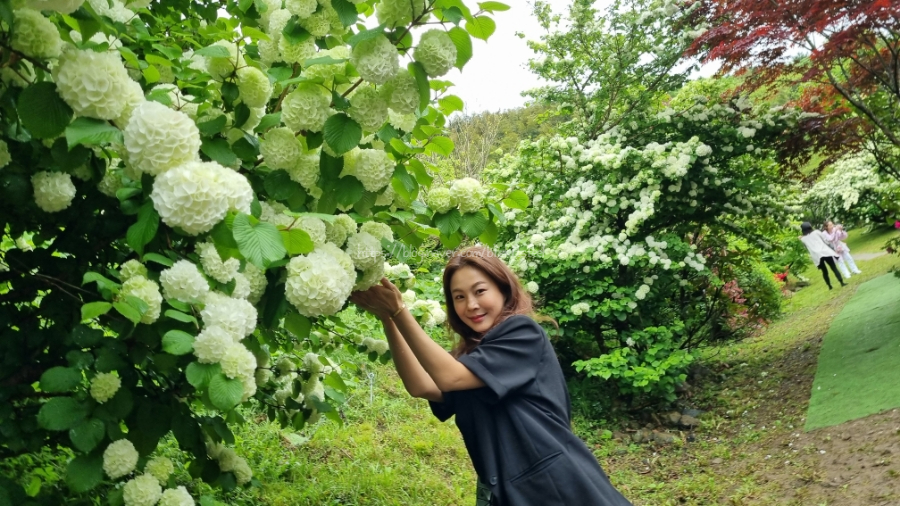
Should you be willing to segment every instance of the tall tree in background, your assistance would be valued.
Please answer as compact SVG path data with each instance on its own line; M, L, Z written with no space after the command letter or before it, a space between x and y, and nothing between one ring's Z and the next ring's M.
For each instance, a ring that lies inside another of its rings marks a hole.
M817 116L809 119L787 144L795 148L787 154L802 164L807 159L798 153L811 145L821 153L836 156L848 149L863 148L873 151L882 169L900 178L900 130L897 126L900 115L900 0L700 0L695 21L711 27L696 40L687 53L722 63L722 72L748 73L746 84L751 90L771 85L781 87L802 84L802 93L798 105Z

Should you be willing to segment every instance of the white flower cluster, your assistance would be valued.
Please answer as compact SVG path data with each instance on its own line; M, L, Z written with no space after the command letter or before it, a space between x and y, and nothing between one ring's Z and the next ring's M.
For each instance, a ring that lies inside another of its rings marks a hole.
M219 46L225 48L228 52L228 57L216 56L207 57L206 71L216 80L221 80L235 73L237 69L245 66L245 63L236 43L229 41L221 40L214 43L214 46Z
M525 286L526 290L530 293L535 294L539 291L539 284L533 281L528 281Z
M165 457L156 457L145 463L144 472L156 478L159 483L163 485L168 481L169 477L174 471L174 466L171 460Z
M184 486L179 486L173 489L168 489L163 492L158 504L158 506L194 506L195 502Z
M132 82L117 52L96 52L89 50L67 49L60 55L58 65L54 66L52 74L61 98L70 106L77 115L107 120L113 120L119 117L126 107L132 94L130 89Z
M119 268L120 276L121 280L126 280L135 276L139 276L148 277L148 271L146 267L136 259L131 259L122 264Z
M11 161L11 156L9 152L8 145L5 141L0 140L0 168L7 166Z
M136 297L146 303L148 307L147 311L142 315L140 322L146 324L151 324L159 318L161 312L162 296L159 291L159 286L153 281L141 276L134 276L124 281L119 294L123 301L128 296Z
M78 9L84 2L84 0L30 0L24 3L30 9L37 11L55 11L64 14L70 14Z
M586 302L581 302L573 305L570 309L571 313L577 316L581 315L590 310L590 305Z
M382 355L388 351L389 351L389 346L388 342L381 340L377 340L370 337L366 337L362 342L362 346L365 346L368 352L374 352L378 354L378 355Z
M251 108L257 108L264 107L271 97L273 90L272 86L267 75L260 70L254 67L247 66L237 69L237 84L242 102Z
M439 77L444 75L452 69L456 62L457 56L457 49L449 35L446 31L439 29L431 29L422 34L413 54L414 59L422 64L429 77Z
M205 327L218 327L229 333L235 343L249 335L255 330L257 323L257 310L248 300L233 298L218 292L210 291L204 300L205 307L200 312Z
M249 292L246 299L252 304L257 304L264 293L268 283L265 272L251 263L247 262L244 269L243 274L249 285Z
M327 316L337 313L348 299L356 281L356 276L353 260L345 253L331 243L326 243L309 254L292 258L287 268L287 277L285 291L287 300L303 315L308 317Z
M123 488L123 501L126 506L152 506L156 505L162 495L162 489L158 481L154 476L148 474L144 474L126 482Z
M13 29L11 34L10 45L13 49L27 56L39 59L55 58L59 56L62 44L59 32L51 21L43 16L39 11L30 9L19 9L14 11Z
M39 208L46 212L52 213L60 211L69 207L76 194L76 189L69 174L60 172L54 172L40 171L31 176L31 180L34 192L34 196L35 202Z
M119 377L111 373L99 373L91 380L90 387L90 396L99 403L103 404L113 397L117 393L121 386L121 381Z
M388 97L388 105L390 109L400 114L411 114L415 112L419 104L420 97L417 83L414 76L408 72L399 72L396 76L383 86L381 89Z
M422 311L422 317L418 320L423 327L435 327L441 325L446 322L447 316L441 305L438 301L426 299L417 299L412 305L410 309Z
M454 180L451 185L450 192L453 200L456 201L461 213L471 213L479 211L483 206L486 193L480 182L472 178L463 178L465 179Z
M434 187L425 195L425 201L427 205L437 213L445 213L457 206L457 202L453 194L450 189L443 187Z
M214 162L190 162L165 172L156 178L151 196L154 206L161 218L167 225L180 228L189 235L198 235L210 230L223 219L230 208L249 214L253 191L245 177Z
M388 102L383 95L372 86L366 86L357 89L355 93L350 97L350 102L351 106L348 112L351 118L357 121L365 131L373 132L379 130L385 122L388 112Z
M355 267L360 270L364 271L384 262L384 258L381 245L380 240L367 232L361 231L359 233L351 235L347 240L345 251L353 261Z
M313 151L299 156L296 160L295 164L287 169L288 173L292 180L301 184L306 190L312 194L314 190L319 190L316 186L319 174L319 165L320 155L319 151Z
M347 238L357 232L357 225L355 221L352 217L346 214L340 214L331 222L326 222L326 237L327 241L334 244L338 247L342 247L345 243Z
M313 132L321 131L326 120L331 113L331 97L320 85L301 85L286 96L282 102L282 121L290 129L295 132L302 130Z
M115 480L132 472L136 467L139 455L133 444L128 439L120 439L108 445L103 454L103 470L110 478Z
M389 27L394 27L408 24L414 19L420 18L426 7L426 0L383 0L376 4L376 16L380 24L385 24Z
M380 190L389 184L394 171L394 162L390 159L385 151L376 149L359 149L355 151L353 156L345 157L345 172L353 175L362 182L367 191L376 192Z
M838 216L856 207L862 201L867 203L867 197L873 197L873 200L890 199L900 188L900 184L891 178L886 178L877 172L877 164L873 155L860 153L846 156L837 161L830 172L824 177L818 180L803 197L803 204L807 206L816 205L822 207L829 217Z
M350 61L362 78L371 83L380 85L386 83L396 75L399 69L399 55L395 47L386 36L380 35L376 37L359 43L354 47L350 56ZM380 7L386 3L383 1L377 5ZM406 0L398 2L409 4Z
M162 271L160 275L160 280L165 298L176 300L187 303L196 303L204 299L209 290L209 284L200 272L196 265L187 260L179 260L169 268Z
M314 245L324 245L327 241L327 228L324 221L317 217L305 215L298 218L295 227L304 231L308 234Z
M268 130L260 144L260 152L264 159L267 166L273 169L289 169L296 166L299 158L303 152L302 144L291 129L284 127L279 127Z
M386 262L384 266L385 275L391 278L403 280L406 280L414 277L408 264L402 263L392 266Z
M180 165L197 160L201 142L199 130L189 116L182 112L171 109L156 101L145 101L135 108L124 130L124 144L128 154L129 165L135 169L155 176Z
M129 9L119 0L88 0L88 2L94 10L100 16L107 17L115 22L124 24L130 22L135 15L133 11Z
M207 443L207 452L210 458L217 460L221 471L224 472L232 472L235 476L238 485L243 485L249 482L252 478L252 471L246 461L235 453L233 449L223 447L221 444Z
M221 258L214 244L208 241L195 244L195 249L200 258L200 261L204 271L212 278L221 283L227 283L231 281L240 268L240 261L235 258L230 258L224 261Z

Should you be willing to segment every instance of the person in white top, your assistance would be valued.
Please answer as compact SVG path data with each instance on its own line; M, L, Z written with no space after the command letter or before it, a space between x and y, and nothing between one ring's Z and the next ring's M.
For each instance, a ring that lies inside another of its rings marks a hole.
M810 255L812 261L822 272L824 280L830 291L832 287L828 273L825 265L829 266L842 287L846 286L841 275L836 267L835 260L840 257L830 246L824 233L819 230L814 230L809 222L802 222L801 227L802 235L800 239L806 247Z
M829 220L825 222L825 229L824 234L829 243L832 248L839 256L836 262L844 278L850 278L852 274L862 274L856 265L850 253L848 246L843 242L848 236L842 225L833 223L833 221Z

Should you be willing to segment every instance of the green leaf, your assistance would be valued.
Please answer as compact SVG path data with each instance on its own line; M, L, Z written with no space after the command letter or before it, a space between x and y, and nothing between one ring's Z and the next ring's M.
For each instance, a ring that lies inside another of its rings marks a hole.
M68 430L78 425L86 416L88 411L87 407L83 404L70 397L54 397L45 403L40 409L37 416L38 424L43 428L47 430L56 431Z
M229 81L224 81L221 86L221 94L223 101L227 106L231 106L238 98L240 93L237 85L233 82Z
M125 302L118 301L113 303L113 307L123 316L135 324L141 323L140 322L142 315L136 308L129 304Z
M85 145L100 145L123 142L123 134L119 129L105 121L97 119L82 117L78 117L70 124L65 129L65 135L67 143L70 149L75 146L80 144Z
M437 154L443 156L449 156L453 150L455 146L453 142L450 138L443 136L438 136L430 139L425 146L425 154Z
M342 155L357 146L362 137L362 129L358 123L347 115L343 113L336 113L327 119L324 126L324 139L337 155Z
M456 6L451 6L453 7L446 8L441 11L443 19L452 23L456 25L463 19L464 15L462 11Z
M185 332L178 330L170 330L163 336L162 343L163 350L167 353L178 356L187 354L193 351L194 336Z
M307 232L299 228L295 228L290 230L284 230L279 232L288 255L293 256L310 253L314 248L314 244Z
M155 83L159 81L161 77L159 70L153 65L149 65L141 70L142 74L147 84L151 84Z
M133 187L120 188L120 189L116 191L116 197L120 202L124 202L134 196L139 195L143 193L142 189Z
M241 26L242 35L251 39L252 40L263 40L270 41L271 39L267 34L260 30L246 25Z
M348 27L354 24L358 19L358 13L355 5L347 0L331 0L331 5L337 13L343 26Z
M419 62L412 62L408 64L409 71L411 71L416 80L420 100L418 109L424 112L431 100L431 90L429 85L427 73L423 65Z
M462 69L465 64L472 58L473 51L471 38L467 31L459 27L454 27L447 31L457 50L457 57L455 65L458 69Z
M263 117L260 124L253 130L260 133L270 128L277 125L281 123L281 112L267 114Z
M374 28L362 31L354 35L347 39L347 43L352 47L354 47L361 42L373 39L383 34L386 24L382 24Z
M502 211L499 206L494 203L488 203L487 206L488 210L495 216L500 224L505 224L507 220L506 217Z
M494 20L487 16L478 16L466 21L465 27L466 31L474 37L485 41L496 31L496 24Z
M234 165L237 161L237 157L232 150L227 140L223 138L216 138L212 139L203 139L201 146L201 151L211 159L226 167Z
M153 240L158 230L159 224L159 216L153 205L152 201L148 200L141 207L138 213L138 218L137 222L129 227L126 234L126 242L132 249L140 255L143 255L144 246Z
M77 325L72 329L71 336L75 344L82 348L93 347L99 344L104 339L103 331L85 326L86 325Z
M243 395L243 385L240 379L229 379L222 373L218 373L210 379L208 389L210 400L214 406L223 411L229 411L235 407L240 401Z
M514 209L525 210L528 206L530 201L527 195L524 191L520 190L513 190L509 195L509 196L501 201L508 207Z
M434 178L428 172L424 164L416 158L409 160L408 165L412 170L416 180L420 184L430 188Z
M112 307L111 303L103 301L98 301L85 304L82 306L81 311L82 321L86 320L90 320L107 313Z
M50 82L39 82L25 88L19 96L17 104L18 113L23 125L31 134L34 138L43 139L51 139L61 134L72 119L73 111L59 95L55 84Z
M436 226L441 232L442 236L449 236L458 230L462 223L462 217L457 209L453 209L448 212L441 214L439 213L434 215L433 221Z
M193 316L180 311L174 310L166 310L164 315L170 318L181 322L188 323L193 323L194 325L198 325L197 319Z
M198 128L200 132L203 136L210 137L222 131L227 122L227 117L224 115L220 115L213 119L199 123Z
M467 213L462 216L462 222L460 226L461 231L469 237L472 238L480 236L485 230L489 221L487 217L479 211L474 213Z
M284 324L284 328L292 334L298 339L305 339L309 337L312 324L310 320L306 317L297 313L291 312L285 317Z
M300 184L290 178L289 173L284 170L279 169L271 172L267 175L264 181L264 187L268 196L272 199L281 201L286 200L291 197L294 193L300 189Z
M464 107L464 103L462 99L455 95L448 95L439 99L438 103L441 109L441 112L448 116L454 112L459 111L463 111Z
M298 16L292 16L287 23L282 31L282 35L292 44L299 44L309 39L312 35L300 25Z
M499 234L498 228L494 222L488 221L484 231L479 236L479 240L485 244L489 246L493 246L496 242Z
M281 259L287 254L281 237L277 229L273 224L262 222L241 212L235 218L233 224L233 235L241 254L249 261L263 270L271 263Z
M245 103L240 103L235 106L234 113L234 125L237 127L241 127L246 123L249 118L251 112L249 107Z
M353 206L353 210L363 216L368 216L378 197L378 193L365 191L360 199L355 202Z
M89 271L83 275L82 285L84 285L92 282L96 282L99 289L117 289L120 285L98 273Z
M69 463L67 467L65 480L69 487L76 493L84 493L89 491L101 483L103 476L103 461L102 454L89 454L87 455L79 455Z
M196 51L193 53L196 55L211 57L226 58L230 58L230 53L227 48L217 44L214 44Z
M188 382L197 389L201 389L207 387L214 376L221 373L221 367L219 363L211 364L205 364L197 362L191 362L185 370L185 376Z
M72 390L82 382L82 372L76 369L64 367L54 367L44 371L40 378L40 387L43 392L52 393L63 392L67 392Z
M509 5L500 2L494 1L487 1L485 2L479 2L478 5L481 10L491 12L495 12L506 11L510 9Z
M157 253L148 253L142 256L143 262L154 262L167 267L171 267L174 263L171 259Z
M256 137L245 133L242 137L233 143L231 147L233 151L241 160L253 162L257 160L259 153L259 142Z
M361 181L355 177L351 176L346 176L340 179L336 191L337 202L343 206L350 206L362 198L365 189Z
M457 248L461 244L462 240L462 235L458 233L455 233L449 236L445 235L441 235L440 239L442 244L445 249L449 250L453 250Z
M69 437L76 449L82 452L87 453L91 452L103 439L106 433L105 424L100 420L91 418L83 421L69 431Z
M165 58L156 55L150 54L146 54L144 57L147 62L154 65L160 66L172 67L173 63L169 60Z

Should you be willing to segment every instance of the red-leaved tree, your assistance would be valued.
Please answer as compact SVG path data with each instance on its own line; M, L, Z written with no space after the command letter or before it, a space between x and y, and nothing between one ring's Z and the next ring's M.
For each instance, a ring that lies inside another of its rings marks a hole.
M874 151L883 169L900 179L900 65L900 0L699 0L702 4L695 12L709 28L694 43L688 51L689 55L723 63L721 72L747 75L746 88L753 89L770 86L774 89L796 86L795 104L812 114L792 138L784 139L787 158L801 165L811 151L835 156L849 149L864 148Z

